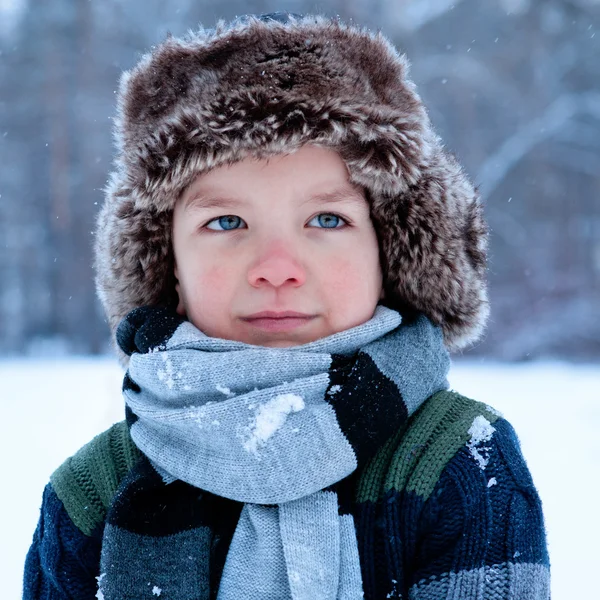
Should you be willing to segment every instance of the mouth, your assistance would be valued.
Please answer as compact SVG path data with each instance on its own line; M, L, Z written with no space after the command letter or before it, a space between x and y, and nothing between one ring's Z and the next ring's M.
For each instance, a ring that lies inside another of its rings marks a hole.
M265 331L276 332L284 332L299 328L307 324L315 318L314 316L310 316L306 317L289 317L271 318L267 317L253 318L246 318L242 320L251 326Z

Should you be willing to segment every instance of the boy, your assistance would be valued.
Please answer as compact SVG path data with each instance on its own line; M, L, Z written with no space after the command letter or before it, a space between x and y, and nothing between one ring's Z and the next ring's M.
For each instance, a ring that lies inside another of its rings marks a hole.
M118 157L99 219L96 250L97 286L127 372L123 384L127 419L97 437L51 475L25 571L24 599L218 599L549 598L549 567L541 505L511 426L494 409L447 390L448 349L460 349L481 335L488 312L485 278L486 228L477 194L455 160L444 150L408 77L408 65L383 36L320 18L277 14L245 18L179 39L169 38L122 78L117 125Z

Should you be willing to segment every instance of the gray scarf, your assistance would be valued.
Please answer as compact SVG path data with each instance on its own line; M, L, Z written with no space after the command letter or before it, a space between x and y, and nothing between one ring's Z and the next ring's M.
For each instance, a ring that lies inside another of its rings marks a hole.
M206 336L186 320L170 327L168 320L142 318L139 313L121 324L121 339L130 338L121 346L131 354L124 395L126 403L137 419L131 427L131 437L167 483L179 479L214 494L245 503L228 552L217 599L221 600L248 599L339 600L363 598L360 563L352 515L338 515L337 492L325 489L342 480L367 461L428 397L446 387L449 358L443 344L441 330L423 316L406 326L398 312L380 305L370 320L358 326L306 344L288 348L272 348Z

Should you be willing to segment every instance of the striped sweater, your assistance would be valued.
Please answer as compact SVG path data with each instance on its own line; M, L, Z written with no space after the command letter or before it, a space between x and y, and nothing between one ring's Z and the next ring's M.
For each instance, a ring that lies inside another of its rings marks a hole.
M541 504L512 426L492 408L453 392L442 391L429 398L408 422L379 451L369 464L337 484L341 512L354 515L366 600L394 598L417 600L462 599L520 599L535 600L549 598L549 564ZM56 470L44 492L40 518L25 564L23 600L91 600L96 597L104 527L122 481L152 467L132 442L125 421L99 435ZM207 549L195 548L198 555L210 557L197 588L206 591L196 598L215 599L225 558L242 504L215 496L203 526L213 534L204 537ZM180 520L184 520L199 491L178 480L166 488L166 497L157 499L157 506L181 505ZM148 587L148 598L170 598L167 593ZM157 524L151 531L154 536L166 535L170 532ZM155 520L160 523L160 516L132 515L131 519ZM177 526L181 532L190 528L182 521Z

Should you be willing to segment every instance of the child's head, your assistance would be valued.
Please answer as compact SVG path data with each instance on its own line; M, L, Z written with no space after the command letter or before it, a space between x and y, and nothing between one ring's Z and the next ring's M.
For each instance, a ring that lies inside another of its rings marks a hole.
M172 230L178 311L207 335L266 346L283 347L309 342L358 325L370 319L383 292L377 235L369 214L369 205L362 189L350 183L347 168L337 151L308 144L293 153L260 160L249 157L230 165L223 165L199 176L188 186L175 205ZM311 316L284 331L273 331L247 320L248 316L265 311L293 311Z
M479 337L488 315L485 274L487 230L476 191L453 156L445 151L408 76L408 62L383 35L320 17L267 16L243 18L180 38L169 37L121 77L115 130L118 152L98 221L96 236L96 284L113 332L130 309L145 305L164 305L178 311L207 334L263 345L284 346L304 343L359 324L371 318L378 301L407 315L422 312L443 329L448 348L461 348ZM313 320L285 333L271 334L241 321L244 316L262 311L293 311L315 315ZM210 208L189 201L196 197L235 201ZM344 190L341 202L322 196Z

